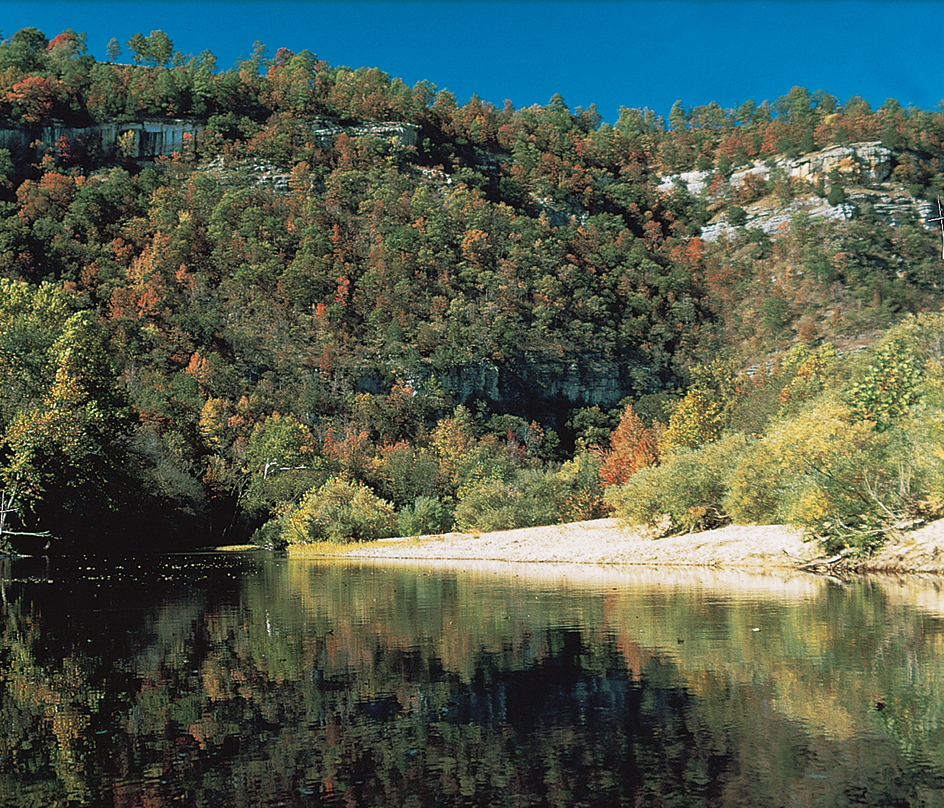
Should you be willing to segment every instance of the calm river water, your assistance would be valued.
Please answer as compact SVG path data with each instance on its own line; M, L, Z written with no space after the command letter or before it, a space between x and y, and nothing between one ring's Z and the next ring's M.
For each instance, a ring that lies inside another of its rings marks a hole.
M803 575L772 576L551 565L407 565L278 559L265 554L209 554L102 560L79 558L6 562L2 569L3 629L0 667L0 806L410 806L944 806L944 580L872 578L844 582Z

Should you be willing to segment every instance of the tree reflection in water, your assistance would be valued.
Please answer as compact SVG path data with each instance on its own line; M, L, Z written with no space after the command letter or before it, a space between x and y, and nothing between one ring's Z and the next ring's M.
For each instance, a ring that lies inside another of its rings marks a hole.
M944 786L942 772L941 602L935 586L862 580L839 585L815 578L692 578L601 569L494 567L461 569L292 561L260 555L209 554L100 562L78 558L45 570L39 560L6 561L3 572L3 654L0 669L0 805L204 805L487 806L932 804Z

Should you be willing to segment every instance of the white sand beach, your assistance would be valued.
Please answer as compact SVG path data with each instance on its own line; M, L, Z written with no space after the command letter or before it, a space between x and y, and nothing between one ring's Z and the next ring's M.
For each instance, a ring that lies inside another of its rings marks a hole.
M781 526L731 526L705 532L655 539L645 537L622 526L617 519L611 518L558 525L476 534L453 533L416 539L395 539L351 548L345 556L410 560L471 560L691 567L712 567L761 571L801 568L824 555L816 543L803 541L798 532ZM896 536L883 551L861 567L874 571L944 573L944 519L917 530Z

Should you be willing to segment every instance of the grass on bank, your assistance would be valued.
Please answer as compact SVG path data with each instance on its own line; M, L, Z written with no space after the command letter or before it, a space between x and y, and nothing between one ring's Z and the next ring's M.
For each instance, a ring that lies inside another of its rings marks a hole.
M301 544L291 544L286 547L286 552L288 556L297 558L335 556L342 556L353 551L368 548L391 547L413 545L418 545L423 537L414 536L350 542L334 541L329 540L312 542Z

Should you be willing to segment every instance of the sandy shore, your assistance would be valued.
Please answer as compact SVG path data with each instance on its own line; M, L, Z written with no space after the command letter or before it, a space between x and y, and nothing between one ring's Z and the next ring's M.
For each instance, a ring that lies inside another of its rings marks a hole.
M560 525L503 531L474 535L458 533L412 539L396 539L352 549L346 556L378 558L428 560L472 560L692 567L715 567L750 570L800 569L823 554L816 544L803 541L797 532L780 526L731 526L707 532L655 539L647 538L622 527L616 519L603 519ZM944 573L944 519L897 538L867 564L869 571Z

